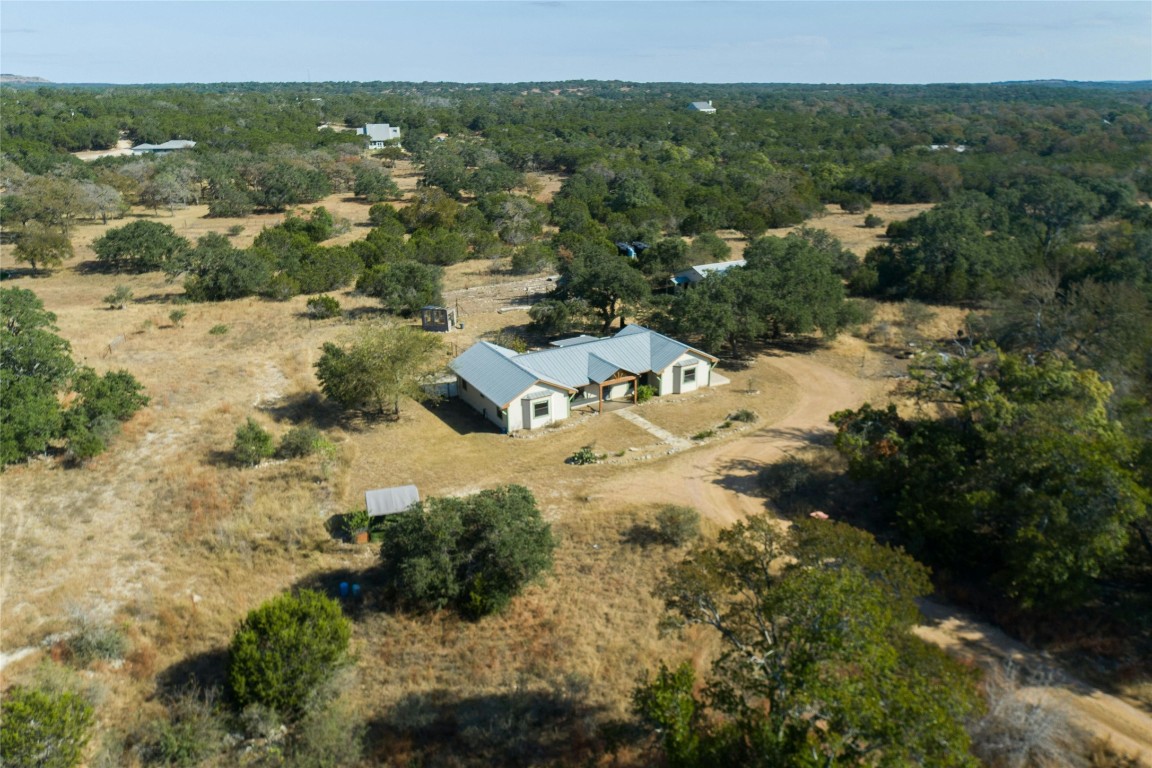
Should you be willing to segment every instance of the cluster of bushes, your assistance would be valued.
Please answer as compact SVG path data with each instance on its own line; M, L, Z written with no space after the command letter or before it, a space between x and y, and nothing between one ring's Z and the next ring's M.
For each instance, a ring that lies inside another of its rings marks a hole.
M232 453L237 463L243 466L256 466L264 460L274 456L285 459L302 458L325 450L331 445L318 429L309 425L295 426L285 433L277 446L272 434L263 428L250 416L243 425L236 430Z
M55 317L30 290L16 288L0 289L0 314L5 318L0 330L0 465L7 465L58 447L73 461L83 462L103 452L119 431L120 425L148 403L141 384L128 371L113 371L100 375L89 367L76 365L72 359L68 342L53 333ZM64 395L71 395L65 406L61 402Z

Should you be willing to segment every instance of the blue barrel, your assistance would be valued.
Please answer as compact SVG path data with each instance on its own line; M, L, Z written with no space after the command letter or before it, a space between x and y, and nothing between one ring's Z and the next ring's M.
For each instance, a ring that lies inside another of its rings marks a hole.
M341 597L348 597L349 593L349 582L341 582L339 585L339 592Z
M355 582L352 586L352 598L359 598L361 593L361 585Z

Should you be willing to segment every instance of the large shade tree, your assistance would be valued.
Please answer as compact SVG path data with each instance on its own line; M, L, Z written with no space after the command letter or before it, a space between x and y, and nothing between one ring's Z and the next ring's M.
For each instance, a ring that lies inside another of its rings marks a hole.
M443 362L443 346L439 337L410 326L364 326L341 344L329 342L324 344L316 369L322 390L327 397L343 407L381 414L390 410L393 415L399 416L401 398L408 398L419 401L431 397L425 388Z
M716 542L697 545L657 588L674 626L701 625L717 631L723 647L701 692L690 662L673 669L664 667L634 693L635 711L656 728L671 766L676 766L975 766L963 722L979 708L971 674L910 632L920 616L914 599L931 591L926 569L903 553L877 544L868 533L835 522L808 520L790 529L780 522L757 515L722 532Z

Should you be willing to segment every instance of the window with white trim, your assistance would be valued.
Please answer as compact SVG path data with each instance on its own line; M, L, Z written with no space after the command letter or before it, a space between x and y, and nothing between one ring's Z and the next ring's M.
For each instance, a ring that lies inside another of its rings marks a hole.
M697 369L696 367L691 367L682 369L682 382L686 384L695 382Z
M532 403L532 414L533 418L541 418L549 416L550 399L540 399L542 400L537 400Z

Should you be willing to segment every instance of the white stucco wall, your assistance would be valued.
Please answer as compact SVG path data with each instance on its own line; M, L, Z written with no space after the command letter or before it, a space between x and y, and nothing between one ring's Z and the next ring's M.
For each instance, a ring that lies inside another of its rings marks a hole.
M569 399L566 391L543 385L537 385L510 404L508 411L509 427L510 432L526 429L539 429L551 423L564 420L569 416ZM539 417L533 417L533 403L546 399L549 403L548 415Z
M709 386L711 365L709 360L690 353L682 355L661 373L660 395L688 393L704 387ZM695 382L684 382L682 376L684 368L695 366L696 372Z
M457 393L461 399L503 430L507 432L507 425L501 415L499 406L486 398L464 380L458 379Z

